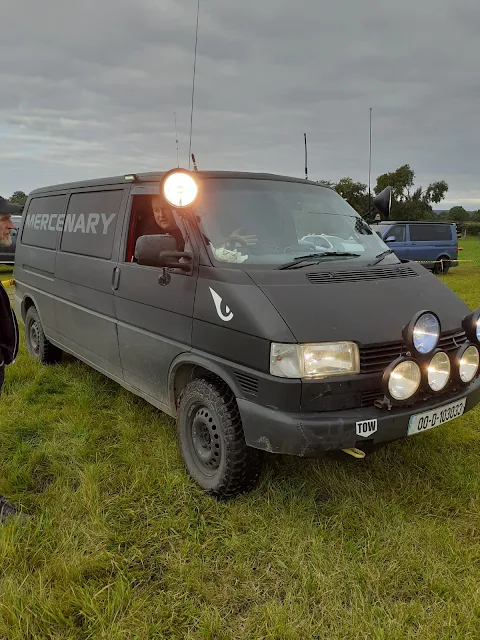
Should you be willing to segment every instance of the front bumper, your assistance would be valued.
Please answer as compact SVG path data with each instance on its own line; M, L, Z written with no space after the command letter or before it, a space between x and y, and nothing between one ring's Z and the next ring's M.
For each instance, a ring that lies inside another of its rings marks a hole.
M372 407L345 411L302 413L292 413L279 411L256 404L244 399L237 399L242 421L247 445L270 452L308 457L316 457L326 452L354 447L366 442L376 444L396 440L407 436L409 420L411 416L467 398L465 412L474 408L480 401L480 377L462 392L433 399L408 407L397 407L389 411ZM377 420L376 431L366 439L356 435L356 422Z

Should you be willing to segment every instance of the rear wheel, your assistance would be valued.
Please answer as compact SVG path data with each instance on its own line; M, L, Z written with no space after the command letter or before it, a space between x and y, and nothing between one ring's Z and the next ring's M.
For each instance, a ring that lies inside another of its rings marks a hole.
M25 331L27 348L29 353L43 364L48 365L60 362L62 355L62 351L57 347L48 341L43 330L38 312L35 307L30 307L26 314L25 325Z
M228 386L218 380L196 379L189 383L182 394L179 407L178 420L178 432L182 454L187 470L201 488L220 499L226 499L251 490L257 483L261 472L262 452L246 446L240 415L236 401Z
M450 268L450 259L446 256L441 256L435 264L434 267L433 272L438 275L446 275L448 272Z

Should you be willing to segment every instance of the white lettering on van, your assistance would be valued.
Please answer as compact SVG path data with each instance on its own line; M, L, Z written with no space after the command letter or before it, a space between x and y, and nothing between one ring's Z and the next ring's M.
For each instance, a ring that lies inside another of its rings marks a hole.
M64 230L64 231L69 232L73 232L76 218L76 214L67 214L65 219Z
M73 231L76 232L79 230L83 233L85 233L85 218L84 214L79 214L75 227Z
M115 213L110 214L108 218L107 219L107 214L102 213L101 216L103 224L103 234L107 234L109 225L110 225L113 220L115 216Z
M88 216L88 218L86 228L86 233L90 233L90 232L95 234L97 233L96 228L100 221L100 215L98 214L93 213Z
M63 230L67 233L90 233L95 234L100 233L107 235L110 227L115 218L116 214L112 213L107 214L103 213L75 214L27 214L24 227L44 231L58 232ZM102 228L101 232L96 229Z
M48 226L48 230L50 231L54 231L56 230L56 226L54 223L52 226L52 224L58 216L58 214L51 214L50 217Z

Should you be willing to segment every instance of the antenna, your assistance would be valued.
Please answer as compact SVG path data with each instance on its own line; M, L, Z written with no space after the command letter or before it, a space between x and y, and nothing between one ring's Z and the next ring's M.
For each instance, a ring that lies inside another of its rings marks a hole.
M199 19L200 1L201 0L197 0L197 13L196 26L195 43L194 62L193 71L192 92L191 107L190 130L189 153L189 170L191 165L192 132L193 126L194 97L195 91L196 64L197 56L198 34Z
M307 149L307 135L308 134L304 133L304 137L305 153L305 179L308 180L308 165L307 158L308 160Z
M370 213L371 203L371 170L372 148L372 108L370 108L370 118L369 141L369 162L368 185L368 210Z
M179 167L179 144L177 128L176 112L174 112L175 133L176 150L177 156L177 167Z
M191 157L193 164L193 166L195 171L199 171L198 170L196 162L195 156L192 152Z

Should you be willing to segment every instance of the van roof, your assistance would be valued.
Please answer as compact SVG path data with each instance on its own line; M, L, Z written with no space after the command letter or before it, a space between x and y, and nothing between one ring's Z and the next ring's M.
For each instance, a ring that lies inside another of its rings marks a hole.
M160 181L167 172L148 172L139 174L131 173L127 173L123 175L54 185L40 188L32 191L29 195L35 195L55 191L61 191L73 189L132 183L132 181L125 180L125 176L135 175L136 178L134 183L151 182ZM295 177L264 173L221 171L199 171L191 173L197 173L199 177L208 179L215 178L245 179L268 180L274 180L312 184L318 186L327 186L322 183Z
M404 220L385 220L383 221L375 222L374 224L380 225L403 224L420 224L429 225L433 224L438 225L444 225L451 226L456 224L452 222L438 221Z

